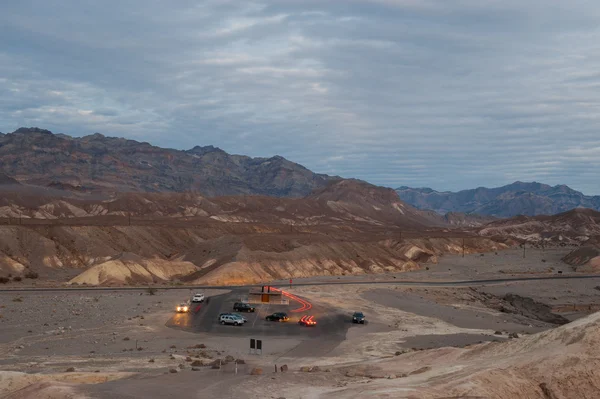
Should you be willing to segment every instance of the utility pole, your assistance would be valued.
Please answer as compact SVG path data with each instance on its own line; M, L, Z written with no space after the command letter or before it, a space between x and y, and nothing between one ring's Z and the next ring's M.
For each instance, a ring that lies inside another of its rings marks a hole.
M465 255L465 240L463 236L462 243L462 256L464 259Z
M525 258L526 254L525 256L526 244L524 241L523 246L523 258Z

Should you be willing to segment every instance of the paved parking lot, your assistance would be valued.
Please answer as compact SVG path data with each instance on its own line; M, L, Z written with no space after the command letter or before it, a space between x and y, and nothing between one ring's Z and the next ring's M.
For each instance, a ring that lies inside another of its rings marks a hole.
M247 295L247 290L237 289L229 293L211 297L208 302L199 305L193 304L189 313L174 314L166 326L192 332L231 336L293 336L316 337L330 337L337 340L344 340L347 330L351 325L350 315L339 313L335 309L317 305L313 305L309 311L294 312L294 310L302 308L302 304L290 299L290 305L255 304L256 312L250 313L233 311L233 304ZM240 314L249 320L242 326L222 325L218 322L219 313L232 312ZM286 312L291 319L286 322L265 321L265 316L276 312ZM302 326L297 323L303 315L313 315L318 325L310 327Z

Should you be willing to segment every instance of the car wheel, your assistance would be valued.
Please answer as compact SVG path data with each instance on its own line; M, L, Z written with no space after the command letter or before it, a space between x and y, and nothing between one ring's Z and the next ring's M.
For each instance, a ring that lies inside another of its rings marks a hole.
M221 321L221 324L224 325L225 325L225 321Z

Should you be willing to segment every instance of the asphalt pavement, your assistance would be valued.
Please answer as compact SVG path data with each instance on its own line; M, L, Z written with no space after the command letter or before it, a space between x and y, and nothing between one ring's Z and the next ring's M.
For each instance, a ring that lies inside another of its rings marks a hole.
M253 304L256 308L256 312L233 312L233 304L247 295L248 289L235 289L228 293L210 297L209 301L201 304L199 310L193 303L189 313L176 313L165 323L169 327L196 333L207 333L226 336L250 336L265 337L269 336L314 338L327 336L336 341L345 339L347 329L351 326L351 315L343 314L333 308L317 305L306 311L295 312L295 310L302 308L302 304L290 299L290 305L258 304ZM218 319L219 313L232 312L242 315L248 320L243 326L221 325ZM286 322L266 321L266 316L276 312L286 312L291 319ZM312 315L317 322L316 326L308 327L297 324L299 320L303 315ZM303 301L309 301L303 297Z

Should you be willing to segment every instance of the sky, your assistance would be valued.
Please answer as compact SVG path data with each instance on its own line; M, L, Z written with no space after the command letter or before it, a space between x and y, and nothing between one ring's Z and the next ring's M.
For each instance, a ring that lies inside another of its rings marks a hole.
M569 185L587 194L600 195L600 3L596 0L317 0L244 1L72 0L3 0L0 4L0 131L7 133L23 126L34 126L79 137L97 132L149 142L162 147L189 149L196 145L215 145L231 153L267 157L279 154L316 172L358 178L383 186L431 187L440 191L504 185L517 180Z

